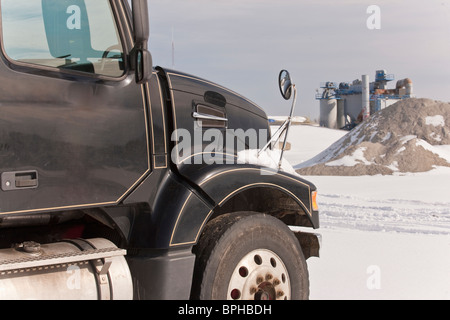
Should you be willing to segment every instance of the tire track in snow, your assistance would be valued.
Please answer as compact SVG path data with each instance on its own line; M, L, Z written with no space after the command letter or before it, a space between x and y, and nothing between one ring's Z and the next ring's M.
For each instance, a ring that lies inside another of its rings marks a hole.
M450 203L429 203L418 200L412 200L390 199L385 200L373 199L335 194L320 194L319 204L321 227L328 228L341 228L354 229L366 231L379 231L408 233L439 234L450 235Z

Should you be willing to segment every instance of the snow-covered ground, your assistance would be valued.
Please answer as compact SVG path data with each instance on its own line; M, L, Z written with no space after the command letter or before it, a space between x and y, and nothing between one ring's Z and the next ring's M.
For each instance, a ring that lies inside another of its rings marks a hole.
M310 275L311 299L450 299L450 168L439 168L427 173L406 174L389 176L368 176L350 177L312 176L304 177L318 186L321 228L315 232L322 234L321 257L308 259ZM291 150L285 153L285 157L294 167L318 154L344 135L347 132L310 126L292 126L288 141L291 142Z

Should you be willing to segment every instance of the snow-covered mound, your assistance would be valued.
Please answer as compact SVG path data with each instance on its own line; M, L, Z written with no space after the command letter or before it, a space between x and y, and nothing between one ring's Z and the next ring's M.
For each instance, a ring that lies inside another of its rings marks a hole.
M311 159L296 166L298 173L302 175L340 175L344 176L371 175L381 174L388 175L395 173L416 172L426 172L440 166L450 167L450 103L446 103L428 99L405 99L377 113L336 142L327 149Z

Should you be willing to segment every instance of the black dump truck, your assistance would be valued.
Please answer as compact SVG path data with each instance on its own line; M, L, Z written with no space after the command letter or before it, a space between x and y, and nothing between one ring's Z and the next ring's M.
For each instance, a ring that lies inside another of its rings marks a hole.
M153 65L148 47L149 23L147 0L0 0L1 38L0 69L0 299L179 299L262 300L308 299L309 283L306 259L318 255L320 245L318 235L303 230L317 229L319 225L315 186L295 175L239 160L240 151L260 148L270 142L271 133L266 113L246 98L210 81Z

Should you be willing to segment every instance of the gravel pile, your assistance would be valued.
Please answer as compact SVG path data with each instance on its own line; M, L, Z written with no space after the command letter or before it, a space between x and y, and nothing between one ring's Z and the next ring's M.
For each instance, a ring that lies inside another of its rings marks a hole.
M429 171L439 166L450 167L450 103L443 102L427 99L418 99L413 98L402 100L380 111L358 126L327 149L315 157L297 166L297 172L302 175L332 175L347 176L370 175L390 175L395 173L422 172Z

